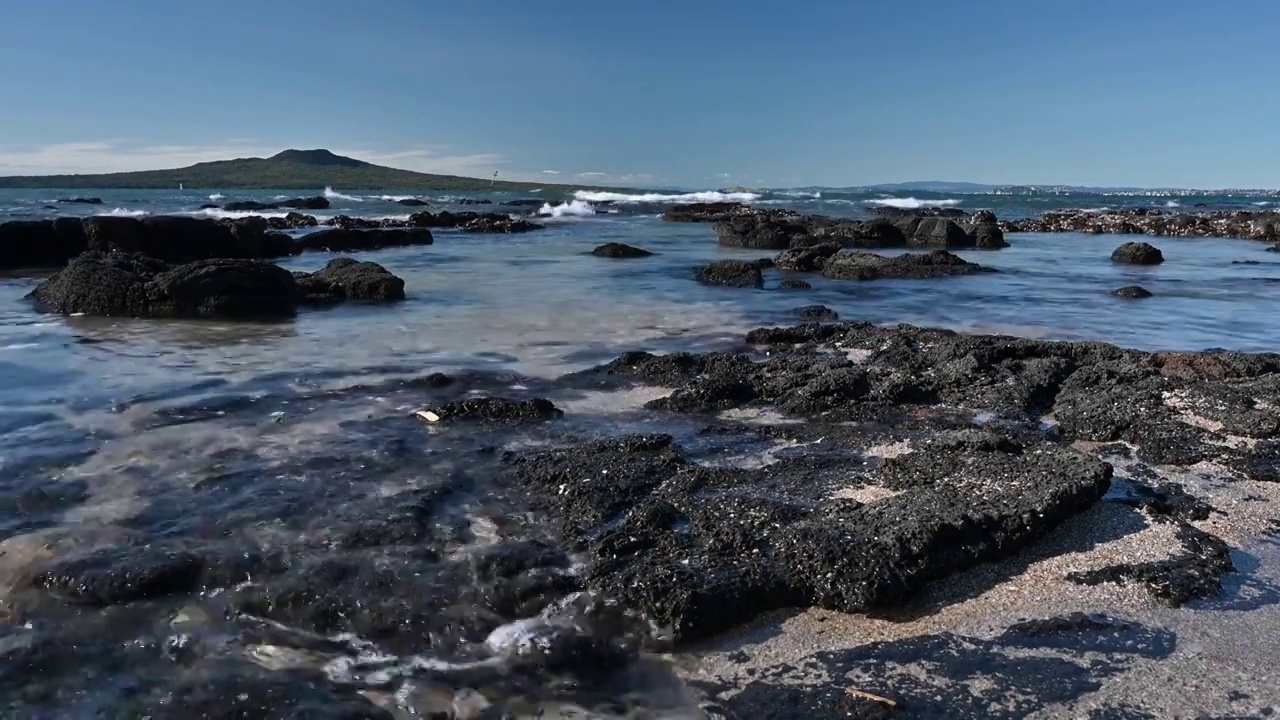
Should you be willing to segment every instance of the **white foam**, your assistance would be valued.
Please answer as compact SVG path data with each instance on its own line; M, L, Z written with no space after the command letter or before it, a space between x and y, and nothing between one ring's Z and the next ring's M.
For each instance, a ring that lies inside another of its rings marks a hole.
M549 203L545 203L539 210L539 216L556 218L569 217L585 217L594 216L596 213L595 209L587 202L580 200L575 200L554 206Z
M257 216L267 218L283 218L287 216L289 212L249 211L230 211L217 208L210 208L181 213L175 213L195 217L202 217L218 219L238 219ZM316 216L319 218L324 216Z
M819 199L822 199L822 192L782 191L776 194L794 198Z
M217 202L225 199L225 195L219 193L215 193L208 196L209 201Z
M955 199L935 200L923 200L912 197L905 198L887 198L875 199L864 201L868 204L884 207L889 207L905 209L916 209L928 207L945 207L959 205L960 201Z
M673 194L650 193L644 194L631 194L610 192L576 191L574 197L578 200L590 202L612 202L622 204L661 203L698 203L721 202L752 202L758 199L759 195L752 193L729 193L713 191Z
M1170 208L1176 208L1181 206L1178 202L1173 200L1170 200L1165 203L1165 207Z
M111 216L122 217L143 217L152 214L148 211L142 210L134 210L116 207L107 213L99 213Z
M341 200L355 202L364 202L363 198L343 194L336 191L331 187L326 186L323 193L324 197L331 200Z
M376 197L376 199L388 202L397 202L405 200L415 200L420 199L416 196L410 195L381 195Z

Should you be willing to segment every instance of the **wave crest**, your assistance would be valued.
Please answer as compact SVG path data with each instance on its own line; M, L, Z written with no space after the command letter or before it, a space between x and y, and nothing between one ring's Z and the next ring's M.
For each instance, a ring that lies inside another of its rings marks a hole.
M864 202L871 205L904 209L917 209L929 207L947 207L959 205L960 201L955 199L933 200L926 199L924 200L913 197L905 198L885 198L868 200Z
M581 200L572 200L572 201L554 206L546 202L537 213L541 216L554 218L571 217L587 217L596 215L596 211L588 202Z
M650 193L644 194L631 194L611 192L577 191L574 195L575 199L588 202L611 202L621 204L690 203L731 202L752 202L760 198L758 194L741 192L729 193L713 191L673 194Z
M119 217L143 217L152 214L148 211L144 210L135 210L117 207L106 213L98 213L101 215L105 215Z
M225 195L220 193L215 193L208 196L208 199L213 202L217 202L225 199Z
M331 186L326 186L323 193L324 197L330 200L341 200L353 202L364 202L363 198L343 194L336 191Z

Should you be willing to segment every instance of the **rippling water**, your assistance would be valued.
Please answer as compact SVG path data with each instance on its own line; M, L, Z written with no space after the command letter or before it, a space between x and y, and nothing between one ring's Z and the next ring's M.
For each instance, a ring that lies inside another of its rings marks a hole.
M918 281L839 282L806 275L815 289L800 291L761 290L704 287L692 280L691 266L717 259L760 257L768 253L719 248L710 226L663 223L659 207L620 204L609 214L547 218L547 229L523 235L489 236L440 231L434 245L360 254L406 279L407 302L388 307L350 306L304 312L288 323L264 324L73 318L37 314L23 297L40 282L35 277L0 279L0 477L0 492L26 491L56 470L62 483L86 482L83 501L5 530L0 537L51 527L169 533L182 515L201 512L189 489L214 468L288 479L312 458L374 457L406 431L378 431L377 421L402 415L423 398L394 381L457 369L511 374L497 386L519 393L534 383L634 350L698 350L733 346L748 327L793 322L792 309L821 302L850 319L1066 339L1095 339L1143 349L1232 349L1270 352L1280 331L1280 262L1258 242L1221 239L1154 239L1168 260L1154 269L1114 265L1108 255L1126 237L1077 235L1012 235L1005 250L962 253L966 258L999 269L996 274ZM103 206L45 205L57 195L48 191L2 191L0 219L61 214L194 212L210 193L139 191L76 192L104 198ZM1051 207L1144 204L1133 198L1023 198L959 197L964 208L994 207L1003 218L1032 214ZM556 400L573 406L581 431L640 421L627 416L644 398L575 396ZM858 216L878 197L766 198L809 212ZM336 198L332 209L315 215L393 216L413 210L369 195L361 201ZM633 244L658 254L641 260L608 260L585 254L605 241ZM373 493L393 494L420 485L422 477L407 472L377 479ZM244 513L248 523L258 494L241 489L210 513ZM1157 296L1139 303L1112 298L1109 290L1141 283ZM282 262L291 269L315 270L333 256L314 252ZM299 504L330 496L315 488L289 497ZM254 200L302 193L243 193ZM294 492L268 484L257 489L269 495ZM299 533L299 528L262 527L259 532ZM506 438L502 442L547 442L547 437Z

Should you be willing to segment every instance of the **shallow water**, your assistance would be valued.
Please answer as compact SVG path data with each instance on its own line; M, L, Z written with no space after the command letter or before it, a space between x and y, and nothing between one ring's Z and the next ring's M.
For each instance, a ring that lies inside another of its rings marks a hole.
M525 499L495 492L480 480L493 471L487 450L537 446L604 431L672 432L702 464L743 467L769 462L784 449L738 438L700 438L697 423L638 412L652 392L585 393L549 388L544 381L632 350L672 351L735 348L749 327L795 323L792 309L821 302L850 319L1062 339L1095 339L1141 349L1273 351L1280 326L1280 262L1258 242L1220 239L1154 239L1168 260L1154 269L1114 265L1108 256L1125 238L1084 235L1011 235L1009 249L961 253L999 273L919 281L834 281L807 275L813 291L773 290L782 273L769 273L765 291L706 287L693 281L690 268L716 259L761 257L770 253L719 248L709 225L663 223L658 205L622 205L609 215L551 217L545 230L510 237L437 232L435 245L361 253L405 279L408 300L390 307L349 306L304 312L291 322L267 324L68 318L36 314L24 298L39 279L0 278L0 499L36 508L0 521L0 541L10 537L9 558L40 546L90 546L128 539L232 535L266 546L291 547L327 537L315 518L420 491L442 478L466 478L464 498L447 511L460 528L450 551L473 547L491 534L522 541L540 533ZM551 396L570 416L555 432L532 431L473 437L422 427L406 416L417 406L471 392ZM192 212L210 193L0 191L0 211L11 215ZM1128 198L1011 199L982 196L963 199L965 208L991 207L1010 218L1053 207L1143 204ZM874 198L765 198L810 212L859 216ZM410 210L369 195L358 202L347 197L319 215L393 216ZM605 241L637 245L658 254L637 260L606 260L585 253ZM437 370L479 374L443 394L415 381ZM213 646L235 633L211 619L183 630ZM103 196L103 206L60 205L46 212L44 201L73 194ZM1112 298L1109 291L1133 283L1149 288L1157 297L1137 302ZM315 270L335 256L315 252L281 262L290 269ZM230 199L303 195L307 193L226 193ZM75 707L95 708L95 699L81 697Z

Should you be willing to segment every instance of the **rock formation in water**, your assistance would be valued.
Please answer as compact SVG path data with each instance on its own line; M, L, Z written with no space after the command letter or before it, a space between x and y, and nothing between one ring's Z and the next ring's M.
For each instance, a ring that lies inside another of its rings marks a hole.
M1186 212L1153 208L1137 208L1129 210L1066 210L1045 212L1038 218L1002 222L1000 225L1005 232L1075 232L1091 234L1141 234L1176 237L1231 237L1275 242L1280 239L1280 213L1273 211L1244 211Z
M636 247L620 243L607 243L594 248L591 252L593 256L620 259L639 258L653 256L652 252Z
M37 287L29 296L40 311L113 317L223 319L241 320L291 317L301 305L310 303L325 304L347 300L386 302L403 299L403 281L376 264L342 258L331 261L325 269L315 274L293 273L268 262L245 259L210 259L175 265L137 253L87 252L73 259L67 266Z
M1163 253L1157 248L1145 242L1128 242L1115 249L1111 256L1111 260L1118 263L1142 265L1156 265L1164 262Z
M228 211L264 211L284 209L309 210L322 210L331 208L331 204L328 198L320 196L305 198L295 198L265 203L253 201L238 201L227 203L223 208Z

